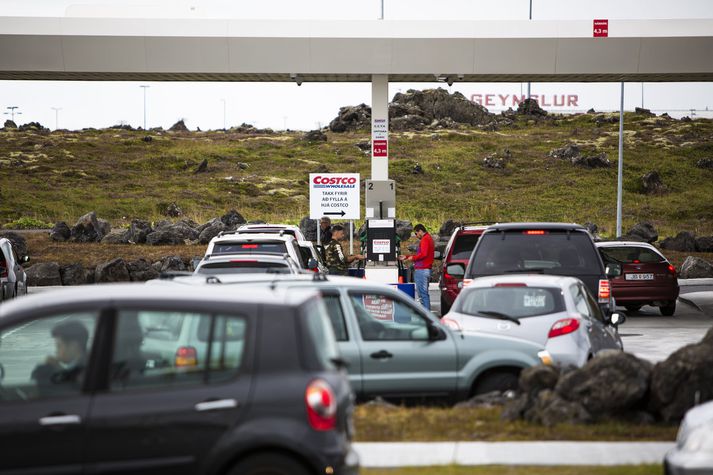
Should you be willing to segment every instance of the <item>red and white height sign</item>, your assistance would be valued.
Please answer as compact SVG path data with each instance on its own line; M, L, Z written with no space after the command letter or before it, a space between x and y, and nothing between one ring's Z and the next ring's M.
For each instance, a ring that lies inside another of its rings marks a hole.
M388 157L388 121L385 119L374 119L372 123L372 149L373 157Z
M608 37L608 19L593 19L593 37Z

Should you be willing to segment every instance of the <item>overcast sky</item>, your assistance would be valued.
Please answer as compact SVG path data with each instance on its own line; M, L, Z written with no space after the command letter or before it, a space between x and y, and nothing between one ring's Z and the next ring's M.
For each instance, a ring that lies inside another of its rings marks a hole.
M340 106L370 102L370 83L305 83L299 87L292 83L197 83L0 81L0 108L19 105L17 123L36 121L55 129L55 108L61 108L58 114L60 128L105 127L123 122L136 126L143 125L143 90L139 85L147 85L147 127L168 127L179 119L184 118L189 128L214 129L223 127L224 115L228 127L245 122L261 127L302 129L306 130L326 125L336 114ZM330 19L377 19L380 8L380 0L239 0L228 1L206 0L164 0L86 1L80 4L75 1L53 0L0 0L0 11L5 16L101 16L195 18ZM533 19L654 19L713 18L713 0L533 0ZM418 19L500 20L528 18L530 0L384 0L385 19L403 20ZM626 109L642 105L658 112L667 111L675 116L692 115L690 109L698 109L693 115L713 118L713 83L648 83L642 86L640 82L626 85ZM553 103L553 95L578 95L577 106L558 108L572 110L616 110L619 102L619 84L532 84L532 93L544 95L546 102ZM415 84L393 83L390 87L390 95L409 88L445 87L470 97L474 94L492 94L490 110L498 111L503 109L501 96L520 94L527 87L520 84L455 84L451 87L435 83Z

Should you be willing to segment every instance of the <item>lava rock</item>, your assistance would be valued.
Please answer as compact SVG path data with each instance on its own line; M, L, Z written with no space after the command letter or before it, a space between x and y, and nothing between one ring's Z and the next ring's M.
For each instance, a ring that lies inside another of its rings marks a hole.
M64 221L56 222L49 234L50 239L54 241L60 242L64 242L70 239L71 235L71 231L68 225Z
M163 258L161 262L161 272L176 271L187 271L188 269L186 265L183 261L180 256L168 256Z
M110 261L97 265L95 271L95 282L98 283L123 282L129 282L131 279L126 263L122 258L117 258Z
M563 147L551 150L548 155L552 158L570 161L570 162L581 155L580 147L576 144L571 143Z
M70 240L76 242L100 242L104 235L102 229L94 211L92 211L79 218L76 224L71 229L71 233Z
M188 132L189 130L182 119L181 119L169 128L168 130L172 132Z
M198 239L200 244L207 244L215 237L221 232L227 230L226 226L220 219L216 218L209 223L200 233Z
M178 217L182 215L183 213L182 209L176 204L178 203L173 202L168 205L163 212L164 217L165 216L172 217Z
M409 221L405 221L397 219L395 223L396 227L396 232L397 236L399 236L402 241L406 241L411 237L413 230L413 224Z
M317 220L310 219L309 216L306 216L301 219L299 226L300 230L307 240L312 241L317 241Z
M119 229L111 232L103 237L101 241L102 243L111 244L128 244L128 231Z
M220 218L223 224L230 230L235 230L239 226L246 223L246 220L240 213L233 209L225 214Z
M639 240L643 242L653 243L657 241L659 236L652 223L648 222L640 222L633 226L626 234L626 238L629 240Z
M208 160L206 159L204 159L195 170L194 173L194 174L203 173L207 171L208 169Z
M58 286L62 285L62 281L61 277L59 264L55 262L44 262L35 264L25 270L26 274L28 287L43 286Z
M312 143L317 142L327 142L328 138L326 134L320 130L312 130L303 135L302 140Z
M701 158L696 162L696 166L699 168L713 170L713 158Z
M147 221L137 219L133 219L130 224L127 235L127 240L132 243L139 244L146 243L147 236L153 231L151 224Z
M679 277L683 279L700 278L713 278L713 264L702 258L691 256L687 256L679 270Z
M525 411L524 418L530 422L537 423L547 427L551 427L561 423L570 424L585 424L591 422L593 418L590 413L582 403L565 399L556 392L551 390L544 390L539 393L532 407Z
M411 173L414 174L424 174L424 171L422 167L419 163L415 163L417 164L412 168Z
M160 273L151 265L151 263L144 259L140 259L127 263L127 269L128 269L131 281L137 281L141 282L158 278Z
M560 376L560 371L557 367L542 365L528 367L521 371L519 378L519 388L521 392L533 397L543 390L554 390Z
M60 271L61 281L62 285L67 286L71 286L82 285L86 284L86 274L85 270L81 264L71 264L60 267Z
M641 177L642 189L645 194L662 194L666 192L666 188L662 181L659 173L655 170L647 173Z
M196 230L181 221L172 225L159 227L151 233L146 236L146 243L150 245L177 245L184 244L188 241L194 241L198 239L198 234Z
M701 342L683 347L655 366L652 372L650 391L650 408L658 414L663 421L670 422L679 422L686 411L698 403L702 403L713 399L713 329L710 329Z
M695 239L696 247L697 252L713 252L713 236L702 236L704 237L699 237Z
M11 243L17 255L20 257L28 255L28 249L26 239L21 235L15 232L9 231L0 231L0 238L4 238L8 239Z
M7 129L17 129L17 124L13 121L9 119L7 119L4 123L4 128Z
M337 117L330 122L329 126L329 130L333 132L343 132L367 129L371 127L371 108L363 103L356 106L346 106L340 108Z
M675 237L669 237L663 240L660 245L662 249L684 252L695 252L697 249L695 236L687 231L679 232Z
M517 114L521 115L534 116L542 117L547 116L548 112L541 108L537 100L532 98L528 98L521 102L518 106L517 110Z
M647 393L652 368L652 364L638 358L633 355L619 351L612 350L600 352L583 367L565 374L559 379L555 388L556 393L566 400L580 403L590 414L602 417L619 414L641 406Z
M637 107L636 106L634 111L636 115L643 115L651 117L656 115L653 113L648 109Z
M602 152L602 153L595 155L585 155L576 157L572 159L572 164L578 166L591 169L598 168L607 168L611 167L611 162L607 157L606 153Z

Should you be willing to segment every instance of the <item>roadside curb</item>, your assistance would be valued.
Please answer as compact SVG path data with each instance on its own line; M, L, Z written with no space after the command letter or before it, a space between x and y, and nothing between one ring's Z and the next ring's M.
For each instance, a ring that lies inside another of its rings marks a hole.
M434 442L418 443L396 442L361 442L352 444L360 458L361 467L383 468L417 466L460 465L466 466L492 465L603 466L653 464L661 464L665 454L676 445L672 442L587 442L565 441L545 441L543 442Z

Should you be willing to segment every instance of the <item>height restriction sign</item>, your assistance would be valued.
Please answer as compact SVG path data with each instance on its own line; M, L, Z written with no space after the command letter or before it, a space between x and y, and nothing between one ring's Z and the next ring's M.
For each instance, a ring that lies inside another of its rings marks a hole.
M352 173L341 174L337 173L312 173L310 177L310 219L319 219L324 216L332 218L349 220L360 219L360 175Z

